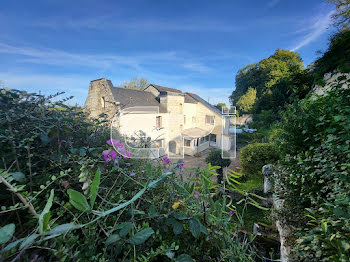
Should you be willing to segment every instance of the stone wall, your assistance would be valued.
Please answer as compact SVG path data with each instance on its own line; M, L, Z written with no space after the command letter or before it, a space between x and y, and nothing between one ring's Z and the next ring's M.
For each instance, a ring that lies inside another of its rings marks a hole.
M87 98L84 106L84 110L88 113L90 117L98 118L100 114L104 113L108 115L108 118L112 118L119 108L119 104L115 102L111 91L112 85L111 81L104 78L96 80L90 82L88 97Z

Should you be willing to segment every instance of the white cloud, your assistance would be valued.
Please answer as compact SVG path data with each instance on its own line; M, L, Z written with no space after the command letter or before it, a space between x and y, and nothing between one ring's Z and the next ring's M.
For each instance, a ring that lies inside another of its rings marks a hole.
M211 71L212 69L205 65L200 63L186 63L182 65L184 66L183 67L187 69L189 69L196 72L205 73Z
M281 0L272 0L267 3L268 8L272 8L277 5L280 1Z
M173 51L163 52L157 52L129 55L99 54L86 54L72 53L56 49L42 48L18 47L6 44L0 42L0 53L15 55L20 57L15 59L20 62L48 65L71 66L78 66L101 69L112 68L119 66L127 67L139 72L148 71L146 65L154 64L155 65L171 63L172 66L176 66L187 69L195 72L206 73L212 70L201 62L193 62L193 58L189 57L186 54L180 55Z
M76 30L87 29L103 31L118 30L133 30L145 32L176 31L183 31L194 32L196 31L235 32L243 30L242 27L231 25L224 21L209 19L204 20L202 19L195 19L191 17L184 17L176 21L174 21L162 18L153 18L143 17L136 19L131 19L127 17L118 16L118 19L114 16L96 16L98 17L79 18L55 17L44 20L30 21L29 25L40 27L45 27L57 30L66 28Z
M335 11L333 10L324 15L322 14L312 18L306 25L299 25L303 28L297 31L297 33L305 33L301 38L297 44L292 48L291 47L291 51L296 51L303 47L307 45L318 38L327 31L327 30L332 22L332 15L333 15Z

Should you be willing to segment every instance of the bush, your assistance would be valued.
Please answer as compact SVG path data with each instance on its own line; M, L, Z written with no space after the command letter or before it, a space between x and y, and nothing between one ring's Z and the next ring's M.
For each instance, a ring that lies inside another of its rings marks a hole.
M199 171L191 181L183 182L177 175L184 167L183 161L173 162L166 158L159 161L136 160L125 157L116 158L116 152L106 144L108 130L98 121L87 119L80 108L65 106L64 101L52 102L49 98L14 90L0 90L0 154L2 158L0 169L0 261L112 261L208 261L226 261L227 257L242 261L253 261L258 258L254 246L249 239L238 237L237 226L233 219L238 213L233 214L237 209L229 200L227 195L216 199L212 199L212 192L219 191L218 185L212 181L216 167ZM107 140L109 144L116 143L118 148L124 147L119 140Z
M253 176L260 175L263 166L267 164L275 163L279 159L279 155L277 149L273 144L263 143L254 143L248 145L241 149L240 154L240 161L242 168L242 173L247 176Z
M350 90L338 88L321 97L310 97L290 106L284 116L283 129L280 146L286 157L282 163L283 172L278 174L276 182L279 186L278 196L285 200L285 205L294 217L298 216L308 223L297 221L292 221L287 217L282 217L290 224L297 228L301 227L299 234L298 245L295 251L295 256L302 260L309 261L350 261L350 226L349 221L350 201L350 181L349 177L350 169L350 109Z

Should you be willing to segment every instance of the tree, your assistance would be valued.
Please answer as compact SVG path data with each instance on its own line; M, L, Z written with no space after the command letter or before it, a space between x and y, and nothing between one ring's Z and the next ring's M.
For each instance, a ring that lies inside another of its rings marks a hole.
M228 157L231 155L229 153L220 149L213 149L215 150L211 150L205 160L209 165L209 163L213 166L220 166L220 167L217 171L218 175L217 177L217 181L220 185L221 184L223 177L223 169L224 167L228 167L231 163L231 161ZM222 159L222 153L227 158Z
M224 103L219 103L216 105L214 106L219 109L221 112L224 107L224 109L227 108L226 104Z
M141 78L135 77L130 81L125 81L122 85L122 87L129 89L135 89L142 90L148 86L149 84L148 80L145 78Z
M341 31L331 37L328 49L320 58L316 60L313 66L312 74L314 75L317 84L322 84L323 78L325 73L336 71L334 70L346 73L350 72L350 30L346 31Z
M255 103L256 99L256 90L250 87L246 93L242 96L240 98L237 103L237 107L238 106L240 111L246 113L250 113Z
M350 25L350 0L328 0L328 2L334 3L336 6L336 12L333 16L333 18L335 21L335 25L341 27L341 29L343 29L348 30Z
M241 97L246 94L250 87L256 90L256 99L254 108L252 109L257 113L264 109L273 109L274 112L277 112L281 106L285 104L288 100L290 95L292 94L294 77L305 70L301 57L298 53L286 50L277 49L273 55L255 64L249 65L239 70L236 76L236 88L230 97L231 104L236 106Z
M239 69L235 78L235 85L236 87L229 98L232 105L236 105L240 97L246 93L249 87L252 87L257 88L257 86L262 83L261 82L259 71L259 67L258 63L254 63L256 64L251 64Z

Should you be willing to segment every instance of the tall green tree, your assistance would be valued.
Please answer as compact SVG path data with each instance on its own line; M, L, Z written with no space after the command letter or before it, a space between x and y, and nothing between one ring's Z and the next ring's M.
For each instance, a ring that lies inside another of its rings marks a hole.
M260 78L259 67L258 63L254 63L256 64L251 64L244 67L238 70L238 71L235 78L235 85L236 87L229 98L232 105L236 105L236 104L241 96L245 94L248 90L249 86L250 87L258 88L256 87L261 84Z
M237 103L238 109L239 107L240 112L245 113L250 113L253 108L254 105L256 100L256 90L250 87L246 93L242 96L239 99Z
M256 90L256 102L253 110L258 113L265 109L272 109L276 112L287 102L294 89L293 84L294 77L305 70L301 57L298 53L286 50L277 49L273 55L255 64L249 65L239 70L236 76L236 88L232 93L230 100L232 104L238 106L238 101L248 90L251 87Z

